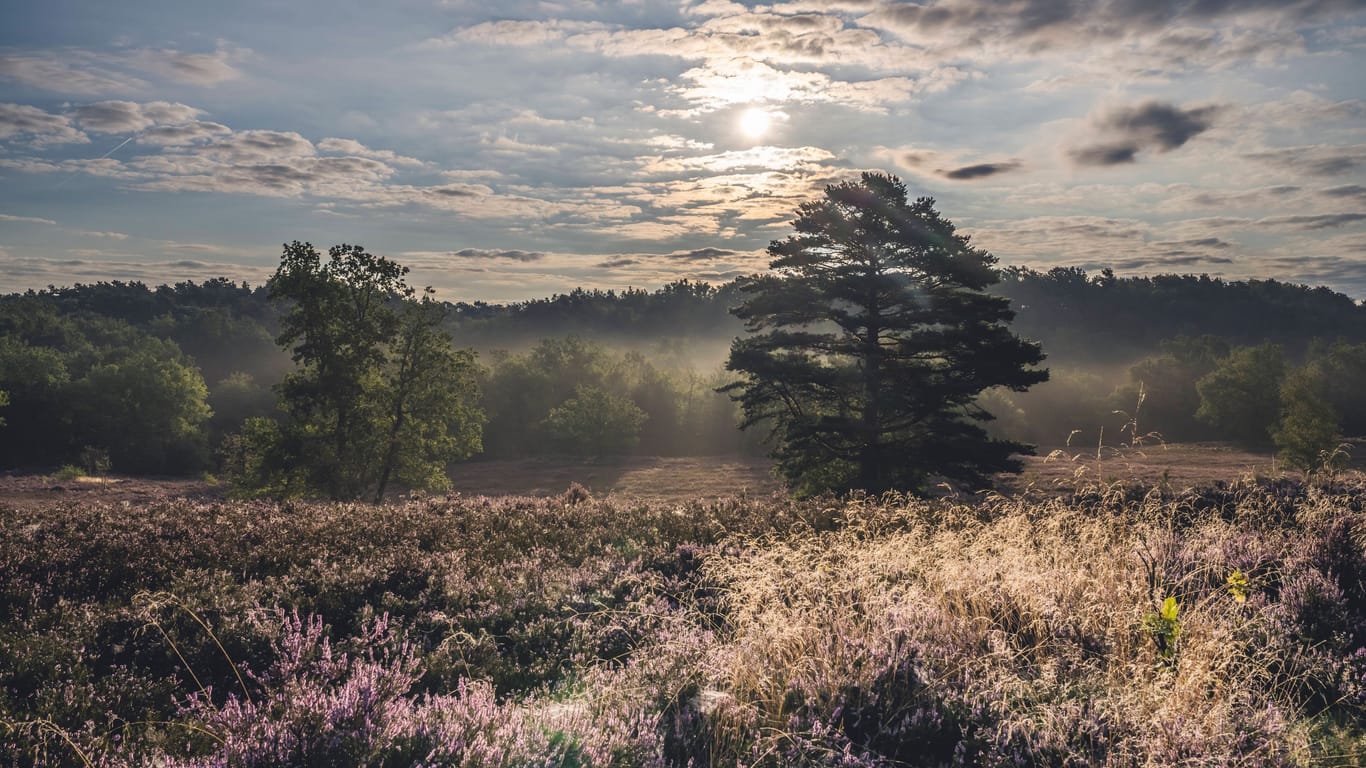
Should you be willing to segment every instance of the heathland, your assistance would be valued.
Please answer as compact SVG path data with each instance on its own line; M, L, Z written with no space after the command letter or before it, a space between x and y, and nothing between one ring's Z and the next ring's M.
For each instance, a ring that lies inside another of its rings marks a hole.
M1012 493L920 500L900 496L794 499L779 495L639 501L575 488L553 497L423 495L382 505L193 498L147 486L136 500L0 502L0 763L23 765L467 765L471 766L940 765L1360 765L1366 742L1366 488L1356 476L1260 479L1250 476L1191 489L1159 484L1045 483Z
M767 277L715 287L683 281L653 292L581 292L503 307L437 302L402 285L400 266L346 245L326 272L310 245L294 243L268 291L230 283L74 286L0 299L0 468L29 473L0 477L0 763L19 765L918 766L1361 765L1366 746L1366 484L1348 465L1353 439L1366 431L1366 309L1340 293L1272 282L1004 270L990 323L942 314L835 362L803 352L810 385L828 397L808 413L786 399L782 371L736 365L736 304ZM855 450L835 469L819 450L832 423L854 438L858 401L932 407L915 462L888 448L854 472ZM993 491L970 492L1003 462L928 457L969 418L989 425L968 443L1045 447ZM962 341L1013 312L1021 380L977 377L995 356L962 358ZM889 387L847 385L894 352L921 366ZM769 337L783 365L789 340L819 344L848 312L837 301L835 319ZM800 462L736 423L778 407L778 446L801 446ZM740 374L784 397L733 402L723 391ZM774 450L798 494L783 493L760 455Z

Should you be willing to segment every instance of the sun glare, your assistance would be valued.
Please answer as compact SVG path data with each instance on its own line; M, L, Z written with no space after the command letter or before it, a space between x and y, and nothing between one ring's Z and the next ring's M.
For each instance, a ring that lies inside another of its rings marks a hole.
M768 131L772 122L772 116L762 108L752 107L744 111L740 116L739 127L742 133L749 138L755 140L762 138Z

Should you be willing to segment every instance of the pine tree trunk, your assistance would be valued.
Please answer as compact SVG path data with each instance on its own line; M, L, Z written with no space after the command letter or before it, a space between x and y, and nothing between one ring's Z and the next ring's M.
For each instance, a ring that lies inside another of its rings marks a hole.
M863 444L860 453L860 486L873 493L880 493L883 489L880 473L882 459L880 393L882 386L882 351L879 344L880 328L871 325L868 330L869 338L865 341L863 354L864 372L864 403L862 417Z

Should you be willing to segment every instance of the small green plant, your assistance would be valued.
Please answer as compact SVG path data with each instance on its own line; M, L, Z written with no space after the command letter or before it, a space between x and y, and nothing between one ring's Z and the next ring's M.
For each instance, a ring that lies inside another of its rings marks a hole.
M1143 626L1154 639L1159 654L1164 661L1171 662L1175 659L1178 648L1178 642L1183 630L1179 618L1179 606L1175 597L1167 596L1163 602L1158 612L1148 614L1144 617Z
M53 476L55 480L66 482L75 480L85 476L85 472L79 467L73 464L66 464L56 471Z
M1225 583L1228 590L1236 602L1241 603L1245 602L1252 589L1251 583L1247 578L1239 569L1235 569L1227 578Z

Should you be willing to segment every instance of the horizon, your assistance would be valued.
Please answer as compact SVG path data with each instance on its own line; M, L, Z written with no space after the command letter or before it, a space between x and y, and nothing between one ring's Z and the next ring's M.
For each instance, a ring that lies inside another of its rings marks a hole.
M697 280L686 277L677 278L667 283L652 285L631 285L609 288L582 285L541 295L490 301L479 299L468 300L443 297L438 293L436 300L453 305L482 303L494 307L507 307L557 299L578 291L619 295L632 291L654 294L679 281L687 281L720 289L739 280L760 276L763 272L754 272L718 281ZM201 285L222 279L253 292L267 287L269 277L254 282L246 279L235 280L225 275L219 275L168 282L157 282L138 279L130 280L108 279L59 285L36 286L0 293L0 298L25 295L30 292L41 294L56 291L71 290L103 284L141 285L151 293L163 288L173 288L184 282ZM1350 300L1358 307L1366 308L1366 297L1360 298L1327 286L1279 280L1275 278L1224 278L1201 273L1160 272L1114 276L1119 280L1169 278L1220 281L1227 285L1270 282L1307 290L1327 289ZM997 265L1002 271L1017 268L1029 270L1034 268L1023 265ZM1084 271L1089 281L1101 276L1101 271ZM410 283L410 287L421 289L425 287ZM988 286L986 293L998 293ZM1048 270L1034 270L1044 275Z
M411 284L434 286L444 301L507 304L585 289L620 290L688 279L718 284L767 268L766 244L788 235L796 206L866 169L894 173L1005 266L1112 268L1118 276L1201 274L1230 281L1272 279L1366 298L1366 115L1357 73L1366 69L1366 6L1352 0L1281 3L1015 3L1004 13L988 0L787 2L508 3L493 12L465 0L417 0L383 8L256 4L172 9L71 0L0 12L0 293L112 280L165 284L218 277L259 285L275 270L282 242L357 243L412 268Z

